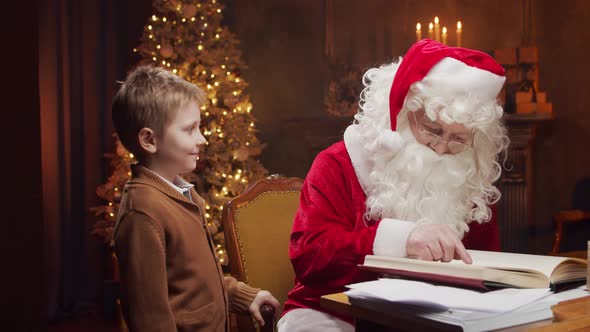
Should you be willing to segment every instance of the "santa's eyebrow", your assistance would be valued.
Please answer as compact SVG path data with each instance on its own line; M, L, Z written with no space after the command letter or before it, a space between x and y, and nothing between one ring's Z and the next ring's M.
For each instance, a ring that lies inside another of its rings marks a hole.
M430 118L425 117L425 121L424 119L423 124L429 125L435 127L441 127L441 125L436 122L429 119Z
M450 136L451 137L457 138L465 140L468 138L469 134L470 133L451 133Z

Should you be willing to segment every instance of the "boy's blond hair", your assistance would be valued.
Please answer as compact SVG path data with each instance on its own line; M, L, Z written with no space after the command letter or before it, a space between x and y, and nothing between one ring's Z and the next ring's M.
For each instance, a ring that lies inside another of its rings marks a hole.
M130 72L113 99L112 108L112 118L115 129L123 145L140 160L144 154L138 140L138 134L142 128L151 128L157 135L162 134L163 130L180 108L185 106L190 102L196 102L200 107L205 101L205 93L198 86L183 79L164 68L148 65L146 66L139 66Z

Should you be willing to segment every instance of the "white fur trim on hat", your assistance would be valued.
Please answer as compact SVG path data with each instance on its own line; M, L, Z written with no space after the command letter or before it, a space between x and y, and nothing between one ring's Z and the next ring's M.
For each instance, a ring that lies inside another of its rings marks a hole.
M397 219L385 218L381 220L377 229L373 245L373 253L377 255L395 257L407 257L406 247L406 243L410 233L417 226L414 222L399 220Z
M462 90L473 94L484 100L494 100L498 95L501 90L506 78L495 74L487 70L480 69L476 67L470 66L460 61L450 57L446 57L433 66L424 79L431 79L437 82L441 82L447 86L455 89Z
M378 143L382 146L386 148L391 154L397 154L402 147L404 141L402 137L396 132L389 130L384 130L379 134L378 139Z

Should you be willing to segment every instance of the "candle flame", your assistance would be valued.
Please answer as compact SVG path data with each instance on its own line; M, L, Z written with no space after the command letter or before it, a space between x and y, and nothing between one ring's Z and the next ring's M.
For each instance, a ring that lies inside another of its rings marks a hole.
M432 30L433 28L433 24L431 21L429 24L429 29Z
M447 28L445 27L443 27L442 32L444 34L448 33L447 32Z
M416 29L417 31L421 31L421 24L419 23L416 24Z
M439 24L439 20L438 16L435 16L434 21L435 24Z
M460 30L462 29L462 25L461 21L458 21L457 24L457 29Z

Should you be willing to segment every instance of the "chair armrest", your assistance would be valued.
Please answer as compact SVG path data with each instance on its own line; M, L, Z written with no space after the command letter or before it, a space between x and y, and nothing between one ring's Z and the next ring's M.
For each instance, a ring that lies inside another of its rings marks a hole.
M553 218L555 222L557 225L563 223L578 222L586 219L590 219L590 211L576 210L565 210L557 213Z
M561 241L563 234L563 224L568 223L574 223L582 221L590 218L590 211L576 210L565 210L559 212L552 217L556 225L556 229L555 234L553 247L550 253L552 255L558 255Z
M264 327L262 327L260 331L263 332L274 332L275 322L275 311L273 307L271 305L265 304L260 308L260 312L265 323Z

